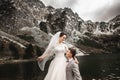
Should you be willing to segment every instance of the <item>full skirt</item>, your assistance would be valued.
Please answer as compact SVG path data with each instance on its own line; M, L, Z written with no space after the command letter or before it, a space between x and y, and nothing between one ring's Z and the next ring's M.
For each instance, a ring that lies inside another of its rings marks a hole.
M54 58L51 62L48 70L48 72L44 80L66 80L66 58L64 57L58 57Z

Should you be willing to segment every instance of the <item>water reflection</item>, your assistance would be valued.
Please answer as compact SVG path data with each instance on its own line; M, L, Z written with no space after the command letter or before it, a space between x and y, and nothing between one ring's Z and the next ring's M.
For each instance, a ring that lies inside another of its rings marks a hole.
M105 54L101 55L96 55L84 56L78 57L79 63L80 61L79 67L80 65L80 70L83 80L120 80L120 60L119 56L120 56L119 54L114 54L106 55L108 54ZM48 66L44 69L46 70L42 72L39 68L36 61L32 61L30 62L18 63L12 64L8 64L0 65L0 80L43 80L47 72ZM47 66L49 63L48 61Z
M103 55L93 55L81 57L79 57L79 60L81 64L80 65L80 70L84 80L120 80L120 60L119 56L120 56L119 54L113 54L107 55L109 54L105 54Z
M39 68L38 67L37 63L35 62L27 62L23 63L13 64L8 64L0 65L0 80L42 80L44 76L46 73L45 74L46 70L45 72L41 72Z

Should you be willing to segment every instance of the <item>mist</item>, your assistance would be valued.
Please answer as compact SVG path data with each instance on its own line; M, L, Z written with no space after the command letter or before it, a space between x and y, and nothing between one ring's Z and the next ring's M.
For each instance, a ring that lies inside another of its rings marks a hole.
M107 21L120 14L120 0L42 0L45 5L48 6L50 5L54 7L55 8L62 8L66 7L71 8L74 12L78 13L79 16L84 20L100 21Z

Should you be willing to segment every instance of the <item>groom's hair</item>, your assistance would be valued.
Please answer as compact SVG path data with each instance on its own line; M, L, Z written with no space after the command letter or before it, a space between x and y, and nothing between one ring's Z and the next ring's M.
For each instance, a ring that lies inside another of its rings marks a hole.
M74 48L67 48L69 49L71 54L72 54L73 60L76 54L76 49Z

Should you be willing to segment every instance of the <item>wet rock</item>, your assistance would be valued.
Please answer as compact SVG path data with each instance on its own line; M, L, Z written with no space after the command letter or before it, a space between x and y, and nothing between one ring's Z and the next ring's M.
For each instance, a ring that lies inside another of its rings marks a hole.
M43 52L42 48L34 44L34 45L17 37L10 35L4 32L0 31L1 35L0 33L0 44L1 42L0 47L1 51L0 52L0 56L1 58L8 57L12 57L12 59L22 59L25 58L23 59L36 58L38 56L40 56Z

